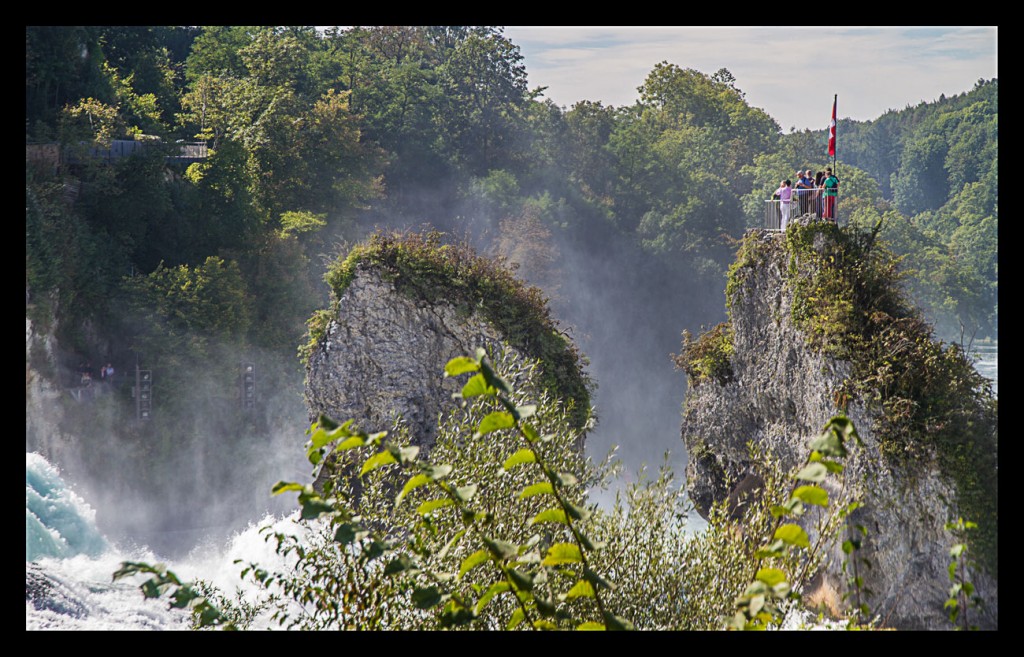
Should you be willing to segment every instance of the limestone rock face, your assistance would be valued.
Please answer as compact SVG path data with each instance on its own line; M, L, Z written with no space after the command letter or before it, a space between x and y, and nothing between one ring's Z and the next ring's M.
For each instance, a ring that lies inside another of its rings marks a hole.
M447 303L431 304L402 295L372 267L359 265L356 275L340 300L338 316L330 321L324 336L307 362L306 401L311 422L321 414L340 422L353 419L356 426L368 433L388 429L396 418L401 417L410 429L413 444L428 450L435 440L439 414L456 406L450 395L460 390L462 383L453 378L443 378L444 366L451 358L473 354L478 346L490 350L501 344L501 337L494 328L475 314L468 317L461 316Z
M730 360L732 373L724 382L708 379L689 385L681 433L690 456L686 472L688 493L698 510L705 515L712 504L729 496L729 482L738 482L751 467L747 441L778 457L786 469L804 462L809 453L808 443L838 411L833 395L850 373L851 363L833 359L806 346L805 337L791 321L792 296L786 285L789 257L782 234L752 230L746 238L755 242L757 257L732 273L738 286L730 292L734 351ZM861 572L873 594L865 600L887 627L910 629L952 629L943 605L948 596L949 549L958 541L943 525L957 517L955 488L931 457L921 460L910 469L891 469L879 450L879 438L872 432L873 415L862 406L852 402L847 411L865 445L846 460L846 478L862 484L864 507L855 512L855 521L868 528L864 553L874 567ZM996 625L997 595L995 579L979 573L972 579L988 608L983 615L972 609L972 623L991 629ZM841 537L830 551L830 560L817 580L819 587L845 593L847 575L842 572ZM827 249L829 245L816 242L815 249Z

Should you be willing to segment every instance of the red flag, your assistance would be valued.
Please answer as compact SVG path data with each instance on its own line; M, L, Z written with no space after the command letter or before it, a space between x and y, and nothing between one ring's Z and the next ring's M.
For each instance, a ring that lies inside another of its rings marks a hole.
M836 151L836 109L837 95L834 99L834 101L831 120L829 128L828 149L828 155L834 158Z

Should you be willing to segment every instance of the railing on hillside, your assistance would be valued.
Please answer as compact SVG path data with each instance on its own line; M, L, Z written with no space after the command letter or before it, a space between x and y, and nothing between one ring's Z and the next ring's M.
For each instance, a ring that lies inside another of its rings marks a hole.
M826 208L826 201L823 189L793 189L793 199L789 202L789 215L790 221L799 216L810 214L817 218L831 218L834 222L838 208L838 196L829 204L831 208ZM764 218L764 227L769 230L781 230L781 221L783 206L779 199L767 199L765 203Z
M57 166L64 162L77 165L84 159L98 160L109 163L116 160L138 154L149 145L160 141L112 140L108 146L101 145L91 142L80 142L77 146L66 149L66 154L54 156L51 151L57 144L35 145L27 147L27 161L44 162L55 162ZM165 158L168 163L189 163L199 161L208 157L208 147L206 142L177 142L178 152ZM47 151L42 147L51 147Z
M180 150L178 155L172 156L168 156L167 161L186 162L193 162L208 158L208 148L206 142L179 142Z

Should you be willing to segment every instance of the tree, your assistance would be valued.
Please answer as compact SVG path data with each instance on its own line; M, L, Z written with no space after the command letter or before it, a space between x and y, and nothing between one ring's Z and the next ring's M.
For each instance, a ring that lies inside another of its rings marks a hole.
M522 127L521 113L527 98L526 72L519 49L496 30L483 33L471 33L458 43L440 70L440 85L447 103L440 117L443 127L443 136L451 158L469 173L478 175L496 167L513 153Z

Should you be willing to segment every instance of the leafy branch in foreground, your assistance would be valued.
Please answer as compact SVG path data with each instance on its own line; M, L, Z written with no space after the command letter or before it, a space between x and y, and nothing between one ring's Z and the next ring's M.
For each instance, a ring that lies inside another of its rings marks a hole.
M403 476L388 478L394 495L390 522L382 522L376 512L372 524L356 510L369 504L366 498L358 501L339 484L325 487L325 494L342 493L326 500L308 486L281 482L273 492L298 491L304 518L326 516L334 528L334 540L344 549L354 550L363 562L383 562L383 574L394 579L414 609L434 612L439 627L460 627L475 623L487 627L549 629L632 629L632 624L609 610L603 593L614 586L593 569L589 556L602 546L589 538L584 528L593 512L578 502L580 482L575 473L560 468L546 449L555 437L532 422L538 405L517 403L510 384L495 371L482 349L474 357L454 358L446 365L445 376L471 375L456 396L483 408L486 414L474 423L470 451L486 452L494 443L506 447L510 442L499 435L514 436L519 444L490 462L499 463L505 480L496 484L464 479L455 467L419 459L419 448L387 442L385 432L369 435L353 429L350 421L339 426L324 417L311 428L307 457L316 466L331 452L369 449L369 455L356 464L362 486L371 486L370 476L389 468L402 470ZM487 501L487 496L508 496L513 490L518 506L510 507L507 502Z
M963 541L953 545L950 551L951 560L948 569L949 578L952 583L944 606L948 611L950 621L956 629L978 629L978 627L969 623L968 613L969 607L981 607L982 599L976 595L973 583L967 579L968 568L974 566L967 542ZM968 529L977 529L977 524L959 517L955 522L946 523L945 528L962 537Z
M113 581L136 575L149 573L153 576L143 582L140 586L145 598L159 598L163 593L172 590L170 608L190 610L194 616L194 624L195 628L216 627L226 630L235 630L239 628L219 608L215 606L191 583L182 583L175 573L165 568L163 564L152 565L141 562L122 562L121 567L113 575Z
M826 511L830 507L829 492L821 485L829 474L843 473L844 467L838 460L847 456L846 442L853 437L859 444L860 439L852 422L847 417L837 416L829 421L821 434L810 443L811 453L802 468L795 473L788 500L784 504L772 506L771 513L775 520L771 533L771 542L764 545L755 553L754 575L753 580L735 602L736 613L727 621L727 629L766 629L771 625L781 624L793 603L801 597L793 588L792 581L800 581L818 565L804 558L799 572L789 575L781 568L770 565L762 567L764 560L781 560L794 550L804 550L808 556L820 554L821 542L834 535L836 520L844 518L858 505L854 502L844 505L830 515L819 514L819 519L826 518L818 528L817 544L813 548L807 531L797 522L787 522L787 518L797 520L805 514L805 505L817 506Z

